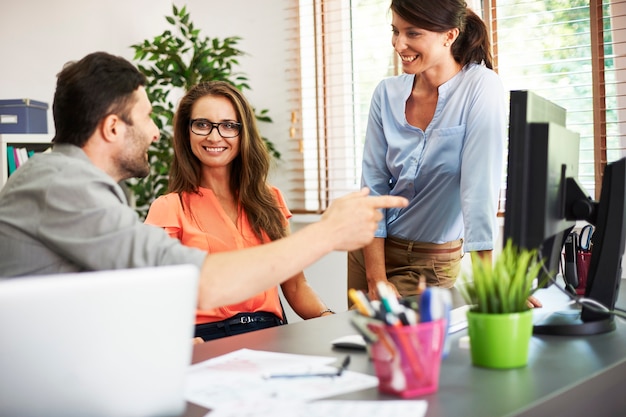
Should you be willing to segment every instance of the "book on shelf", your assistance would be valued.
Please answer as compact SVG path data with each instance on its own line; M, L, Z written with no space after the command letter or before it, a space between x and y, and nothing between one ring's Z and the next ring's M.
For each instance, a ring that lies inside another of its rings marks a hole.
M7 152L7 156L8 174L10 175L23 164L31 157L35 154L35 151L31 149L30 150L24 147L17 147L9 145L6 148Z
M15 158L14 147L12 146L7 146L7 151L8 167L9 171L8 172L10 176L15 170L16 170L17 166Z
M28 159L28 154L26 148L21 147L19 148L15 148L18 149L20 158L20 166L25 163Z

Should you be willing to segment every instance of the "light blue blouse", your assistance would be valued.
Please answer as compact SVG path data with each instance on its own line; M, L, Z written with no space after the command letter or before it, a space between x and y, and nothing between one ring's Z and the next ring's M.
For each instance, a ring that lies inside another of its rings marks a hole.
M405 117L405 105L413 87L414 75L406 74L385 79L377 87L372 98L364 147L362 185L370 188L372 195L397 195L406 197L410 202L408 207L400 209L387 209L376 233L377 237L393 236L413 241L443 243L463 238L465 251L488 250L493 248L499 232L496 213L503 171L504 149L506 134L506 98L502 84L496 73L481 65L470 64L439 88L438 102L433 118L425 131L410 125Z

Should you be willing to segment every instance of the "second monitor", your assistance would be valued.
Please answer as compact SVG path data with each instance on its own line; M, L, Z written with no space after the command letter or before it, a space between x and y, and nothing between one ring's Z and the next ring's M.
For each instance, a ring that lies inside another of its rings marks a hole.
M602 333L613 330L615 326L610 310L614 308L621 279L621 264L626 233L626 159L606 165L600 201L593 201L577 182L578 172L579 135L565 128L565 110L551 102L529 91L511 91L509 145L504 240L511 239L519 248L538 249L548 270L556 275L565 238L575 225L576 220L585 220L597 227L594 234L592 256L585 296L603 305L604 311L586 304L579 312L556 313L549 316L548 322L535 324L534 332L541 334L573 335Z

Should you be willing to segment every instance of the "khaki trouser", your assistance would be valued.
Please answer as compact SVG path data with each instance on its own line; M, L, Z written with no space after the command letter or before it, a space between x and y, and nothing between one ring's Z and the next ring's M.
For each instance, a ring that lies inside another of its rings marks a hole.
M388 236L385 240L385 258L387 277L388 281L393 283L402 297L410 296L418 294L417 288L420 278L424 277L428 286L435 286L452 289L453 305L457 306L465 304L454 285L459 274L463 255L462 246L462 239L442 244L415 242ZM348 287L368 292L368 287L365 272L365 265L362 250L348 252ZM348 306L352 308L352 302L348 299Z

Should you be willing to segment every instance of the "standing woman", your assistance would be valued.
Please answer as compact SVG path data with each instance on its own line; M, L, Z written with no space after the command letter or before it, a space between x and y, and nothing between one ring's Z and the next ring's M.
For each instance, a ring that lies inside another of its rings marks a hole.
M496 213L501 180L506 123L505 93L500 79L493 70L487 28L481 19L461 0L391 0L392 44L401 61L404 74L382 80L373 93L365 141L361 185L369 187L373 195L399 195L409 199L410 205L401 209L387 209L372 244L348 255L348 287L365 290L371 299L376 299L376 282L383 281L401 296L416 295L420 280L430 286L452 288L460 271L462 252L475 251L490 258L498 233Z
M270 164L270 158L265 144L256 126L256 119L252 108L240 91L226 82L214 81L197 84L182 98L175 116L174 131L174 157L170 173L169 194L159 197L150 207L146 223L160 226L183 243L213 253L236 250L261 244L282 238L289 233L288 219L291 215L279 190L266 182ZM197 311L195 336L208 340L282 324L284 319L277 286L241 303L204 311ZM300 317L305 319L332 314L309 285L302 272L282 284L282 289L286 299ZM224 275L223 280L227 284L229 277Z

